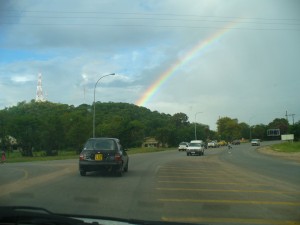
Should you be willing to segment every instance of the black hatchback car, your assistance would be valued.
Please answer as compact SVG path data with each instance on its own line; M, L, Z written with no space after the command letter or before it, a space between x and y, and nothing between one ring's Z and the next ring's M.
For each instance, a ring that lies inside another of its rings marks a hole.
M115 138L90 138L85 144L79 158L79 170L81 176L85 176L86 172L95 171L99 171L116 172L120 176L122 176L124 170L126 172L128 171L129 159L125 149L121 146L119 139Z

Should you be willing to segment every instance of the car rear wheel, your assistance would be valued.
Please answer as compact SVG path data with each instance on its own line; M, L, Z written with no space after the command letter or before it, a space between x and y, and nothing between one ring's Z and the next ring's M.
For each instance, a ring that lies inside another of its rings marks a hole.
M81 170L80 173L81 176L86 176L86 171Z
M121 170L119 171L117 171L117 175L118 177L122 177L123 175L123 171Z
M117 171L115 171L117 176L120 177L124 176L123 175L124 169L122 164L120 167L115 170Z
M128 172L128 161L124 169L124 172Z

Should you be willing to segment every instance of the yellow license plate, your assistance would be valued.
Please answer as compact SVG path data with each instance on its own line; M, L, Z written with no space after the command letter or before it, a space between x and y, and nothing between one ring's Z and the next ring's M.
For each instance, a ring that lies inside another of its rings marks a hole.
M103 160L103 155L101 154L95 154L95 160L99 160L99 161Z

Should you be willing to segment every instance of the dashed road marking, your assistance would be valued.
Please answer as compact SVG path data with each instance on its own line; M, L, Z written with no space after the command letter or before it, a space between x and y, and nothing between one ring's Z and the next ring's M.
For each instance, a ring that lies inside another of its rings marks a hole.
M184 176L168 175L159 175L158 178L173 178L188 179L196 179L201 178L201 179L205 178L212 179L212 177L212 176L203 175L195 176ZM214 176L213 178L216 179L216 178L223 179L227 179L226 177L222 176Z
M163 221L183 223L213 223L230 224L234 224L232 223L239 224L261 224L268 225L266 224L273 225L300 225L300 221L284 220L264 219L243 218L217 218L197 217L162 217L161 220Z
M211 189L193 188L156 188L157 190L164 191L186 191L205 192L230 192L243 193L247 192L248 193L255 193L274 194L280 194L278 195L285 194L300 194L300 192L281 191L263 190L250 190L232 189Z
M186 184L203 184L220 185L233 185L250 186L265 186L269 187L270 186L265 184L259 183L250 183L234 182L213 182L197 181L172 181L160 180L157 182L162 183L169 183Z
M274 201L264 201L246 200L227 200L215 199L211 200L197 199L174 199L169 198L171 199L158 199L158 201L165 202L180 202L199 203L209 203L228 204L249 204L270 205L283 205L296 206L300 206L300 202L292 202Z

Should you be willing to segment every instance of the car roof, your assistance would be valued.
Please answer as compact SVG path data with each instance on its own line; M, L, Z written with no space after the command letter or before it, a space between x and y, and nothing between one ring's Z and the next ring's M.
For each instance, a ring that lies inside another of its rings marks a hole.
M204 141L200 140L193 140L189 143L202 143Z
M105 137L99 137L97 138L90 138L87 140L114 140L118 142L119 142L119 139L115 138Z

